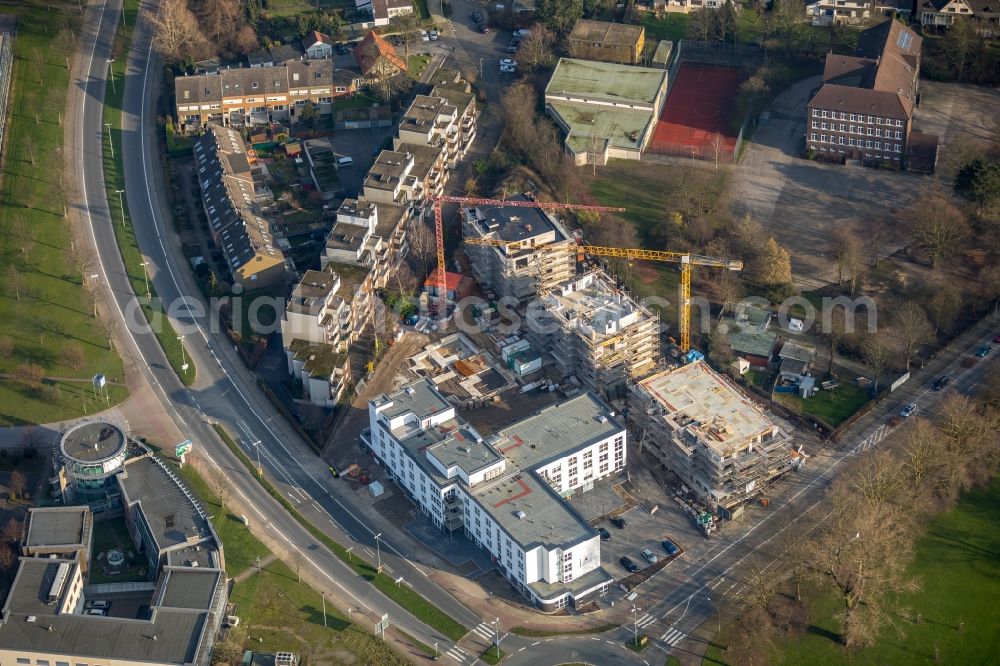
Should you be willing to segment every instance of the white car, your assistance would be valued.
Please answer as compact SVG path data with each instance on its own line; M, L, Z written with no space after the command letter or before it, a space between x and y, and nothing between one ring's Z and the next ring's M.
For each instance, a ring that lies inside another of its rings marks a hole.
M430 38L426 30L420 30L420 33L421 41L426 42L430 41Z
M430 41L437 41L439 37L439 34L437 30L431 30L429 33L429 37Z
M516 73L516 67L511 66L507 65L500 65L499 69L500 73L504 73L511 74Z
M508 58L504 58L500 60L500 66L502 67L507 66L512 67L516 69L518 67L518 63L512 59Z
M528 36L531 32L531 28L524 28L522 29L518 29L513 31L513 38L523 38Z

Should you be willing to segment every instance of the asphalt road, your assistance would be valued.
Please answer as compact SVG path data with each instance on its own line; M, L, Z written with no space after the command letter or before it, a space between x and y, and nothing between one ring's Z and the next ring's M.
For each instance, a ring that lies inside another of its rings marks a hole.
M124 357L152 386L162 406L181 431L194 440L197 455L224 469L234 485L234 499L242 504L251 520L263 525L322 580L341 592L342 602L364 612L370 622L388 612L390 622L427 643L452 644L359 578L294 520L270 497L215 434L210 423L223 423L231 433L240 433L242 424L259 442L265 472L313 523L345 545L355 545L355 553L379 549L383 566L463 624L473 628L481 619L427 579L425 574L396 553L392 542L383 538L376 547L374 532L364 523L364 511L343 504L329 494L327 466L280 420L267 416L273 411L223 337L209 332L206 318L185 314L173 319L199 374L195 387L186 390L173 372L152 332L134 324L120 327ZM136 302L122 264L106 202L102 167L102 105L110 46L120 12L120 0L109 0L88 8L81 31L79 67L70 93L78 96L75 139L71 147L81 195L76 204L100 256L98 274L113 313L122 323L135 318ZM153 122L161 65L151 53L149 24L140 19L125 81L125 111L122 146L126 172L126 195L139 243L149 264L151 282L165 303L180 302L183 295L200 293L171 251L172 230L166 225L164 193L155 187L160 166Z
M153 388L165 412L196 444L196 454L225 470L234 484L234 498L244 505L251 520L263 525L319 578L340 590L343 603L365 611L369 621L387 612L393 624L446 653L455 646L361 580L286 513L246 471L210 428L211 422L222 422L229 430L258 440L265 473L313 523L346 545L356 544L356 553L376 549L375 535L366 518L366 508L350 498L334 498L326 464L280 420L271 416L273 409L222 335L210 331L205 317L184 314L174 318L188 353L198 367L198 381L192 389L185 389L170 369L154 335L133 326L122 329L125 359L137 368ZM150 275L157 292L168 303L199 292L174 249L175 239L166 217L165 193L157 187L160 165L153 121L161 67L150 53L148 24L140 21L125 82L126 90L123 150L126 168L126 194L140 245L150 264ZM79 97L75 142L71 147L81 191L78 205L101 257L99 273L113 311L123 321L134 308L135 297L123 271L106 202L101 163L101 107L111 39L120 8L119 0L89 7L81 31L83 72L77 71L71 93ZM692 549L687 566L667 567L637 598L636 618L661 651L683 648L693 631L716 611L710 595L724 583L728 572L773 535L777 520L768 518L714 538L704 549ZM633 655L620 646L633 629L624 627L604 636L540 640L509 636L502 641L511 663L558 663L570 659L603 663L646 660L651 655ZM482 626L482 619L424 577L424 572L399 555L391 539L378 543L384 565L420 593L470 628ZM798 502L821 496L823 488L849 452L830 452L790 480L789 494ZM474 4L457 2L455 12L460 45L469 63L496 53L496 43L462 25ZM959 373L949 390L962 390L984 373L988 362ZM631 603L613 596L618 607L609 615L631 620ZM921 406L927 410L940 393L920 395ZM459 662L475 661L466 651L454 650ZM810 514L808 509L797 514L797 520ZM779 504L767 516L780 514ZM869 439L868 430L856 442ZM898 408L885 405L886 414Z

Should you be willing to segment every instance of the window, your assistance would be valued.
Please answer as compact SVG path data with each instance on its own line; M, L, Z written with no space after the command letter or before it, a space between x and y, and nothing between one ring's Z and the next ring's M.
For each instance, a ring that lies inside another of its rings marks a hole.
M877 125L878 124L882 124L882 118L880 117L876 117L875 121Z
M826 122L822 122L824 123L821 123L821 129L825 129L824 130L828 129L828 125Z
M812 109L812 116L815 117L819 117L820 114L818 109Z
M856 146L856 141L854 138L850 138L849 141L849 146L853 147Z
M847 132L847 125L845 124L840 124L840 131L843 132Z
M608 444L609 443L605 442L599 446L599 451L600 453L604 453L608 451Z
M839 136L839 144L842 145L846 145L846 137L841 136L840 138Z
M872 148L872 141L870 140L866 140L865 145L866 148Z
M254 81L251 85L252 89L257 89L259 86L258 82Z
M881 150L881 142L877 141L874 144L874 148L877 150Z
M827 135L825 134L821 134L820 137L820 141L822 142L826 142L827 140Z
M902 134L899 130L895 131L895 136L894 138L898 140L901 139L902 139Z
M874 131L872 127L867 127L867 135L869 136L873 136Z
M813 129L818 129L819 127L819 122L814 120L811 125Z
M585 461L591 459L592 459L593 452L592 451L588 451L583 454L583 458Z
M856 121L856 114L853 113L849 115L849 119L853 122Z
M190 99L190 92L189 90L185 90L183 95L184 99ZM20 659L18 663L22 663L20 661Z
M894 147L894 152L898 152L897 153L901 152L901 144L895 144Z
M895 122L896 126L898 127L902 127L903 125L903 121L899 119L898 118Z
M30 659L20 657L16 659L16 663L19 664L29 664L31 663Z
M828 118L828 114L827 110L822 110L821 112L821 116L824 118Z
M69 666L71 665L67 662L61 661L56 661L56 666Z
M569 459L568 464L571 467L576 465L577 463L577 458L578 457L574 456Z
M599 473L602 475L606 473L607 473L608 469L608 465L609 464L605 463L600 466L600 468Z

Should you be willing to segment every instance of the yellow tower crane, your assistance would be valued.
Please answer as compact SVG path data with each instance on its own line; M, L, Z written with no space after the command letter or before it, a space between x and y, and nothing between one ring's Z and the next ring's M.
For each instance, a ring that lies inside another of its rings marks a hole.
M625 258L629 260L643 260L678 263L681 265L679 290L680 294L679 313L680 347L682 354L690 350L690 311L691 289L691 268L696 265L722 268L739 272L743 267L743 261L681 252L650 250L635 248L620 248L597 246L569 246L570 250L576 253L584 253L597 256ZM501 246L513 251L522 250L530 250L538 246L529 243L509 242L497 239L477 237L465 237L464 242L468 244L480 245Z

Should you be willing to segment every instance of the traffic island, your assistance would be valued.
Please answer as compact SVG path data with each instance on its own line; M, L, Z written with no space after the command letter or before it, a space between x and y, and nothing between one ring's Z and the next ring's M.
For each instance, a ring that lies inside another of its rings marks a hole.
M480 660L487 664L494 665L500 663L507 655L495 645L486 649L479 657Z
M641 652L649 646L649 638L645 635L639 635L626 641L626 646L630 649L636 652Z

